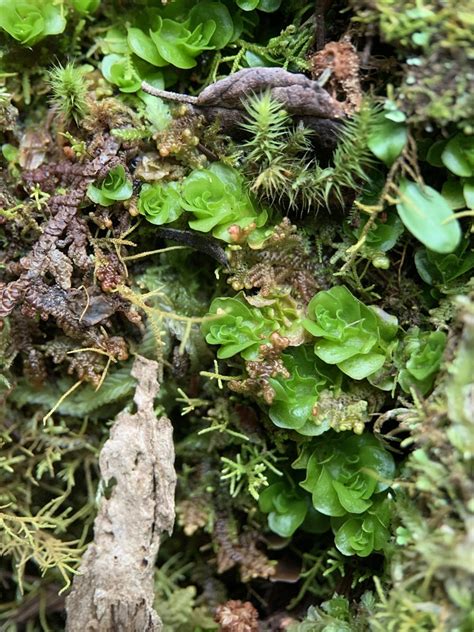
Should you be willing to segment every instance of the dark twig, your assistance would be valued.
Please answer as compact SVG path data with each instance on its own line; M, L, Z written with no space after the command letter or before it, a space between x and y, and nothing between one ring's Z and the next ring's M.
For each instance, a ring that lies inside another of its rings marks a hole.
M211 238L199 235L195 232L164 227L160 227L156 230L160 236L166 239L180 243L208 255L217 261L223 266L228 267L229 263L227 256L223 248L219 245L217 241Z

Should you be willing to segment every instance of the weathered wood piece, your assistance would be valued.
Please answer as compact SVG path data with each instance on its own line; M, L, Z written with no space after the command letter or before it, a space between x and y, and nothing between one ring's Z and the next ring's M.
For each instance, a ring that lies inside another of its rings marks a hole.
M224 132L232 135L239 132L239 127L244 121L245 110L244 101L253 94L269 91L297 121L302 119L305 125L312 128L322 145L328 148L336 144L340 121L345 116L341 106L321 85L302 74L292 73L282 68L270 68L260 67L241 70L208 86L196 97L158 89L145 82L142 83L142 89L152 95L173 101L186 103L198 113L204 115L210 123L218 118Z
M80 574L74 578L72 590L66 602L68 632L156 632L162 629L161 622L153 607L154 589L153 585L154 567L162 533L172 531L174 520L174 496L176 481L171 423L166 417L156 418L152 404L158 391L158 363L138 356L133 366L132 375L138 380L134 401L138 410L134 415L125 410L118 415L100 455L99 462L103 485L111 493L102 497L94 528L94 540L87 549L80 568Z

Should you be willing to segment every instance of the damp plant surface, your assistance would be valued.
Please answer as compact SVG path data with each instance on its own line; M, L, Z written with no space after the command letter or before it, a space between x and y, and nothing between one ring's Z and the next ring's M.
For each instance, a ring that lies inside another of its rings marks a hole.
M449 3L438 0L284 0L0 0L0 628L7 632L113 630L181 632L469 632L474 628L472 534L474 515L472 470L474 451L474 37L472 0Z

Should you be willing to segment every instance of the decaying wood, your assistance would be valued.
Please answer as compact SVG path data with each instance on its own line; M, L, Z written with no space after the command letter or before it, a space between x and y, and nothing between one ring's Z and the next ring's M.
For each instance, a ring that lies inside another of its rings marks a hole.
M269 91L296 120L303 120L306 125L312 128L324 147L335 144L340 123L338 121L344 117L344 112L340 104L316 81L310 79L302 74L292 73L282 68L272 68L260 67L241 70L208 86L196 97L157 89L146 82L142 82L142 89L155 96L173 101L183 102L200 114L204 115L209 123L218 118L225 133L233 134L244 120L245 109L244 102L250 95Z
M165 417L156 418L153 409L153 401L158 391L158 363L138 356L131 373L138 380L134 399L137 409L135 414L124 411L118 415L100 455L99 463L104 488L112 490L102 498L94 528L94 540L85 553L79 574L74 578L72 590L66 601L67 632L149 632L161 630L161 622L153 607L153 583L154 567L162 532L172 532L174 520L174 494L176 482L171 422Z

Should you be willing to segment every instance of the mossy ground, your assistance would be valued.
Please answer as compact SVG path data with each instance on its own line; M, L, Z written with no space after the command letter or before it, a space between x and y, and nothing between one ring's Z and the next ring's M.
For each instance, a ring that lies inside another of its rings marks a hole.
M175 533L162 542L155 577L155 607L169 632L288 630L292 632L403 631L469 632L474 626L472 606L472 497L474 334L472 223L474 196L472 3L378 1L328 2L223 0L219 2L26 1L27 14L15 13L16 0L0 1L0 318L1 395L0 450L0 618L5 631L65 629L65 597L89 541L100 498L112 492L101 485L98 458L117 412L131 407L136 383L130 372L135 354L159 361L161 374L155 414L166 414L174 424L177 482ZM301 116L290 116L269 93L245 95L244 124L225 132L205 114L140 91L141 81L189 95L245 67L277 67L318 80L335 106L327 133ZM410 214L410 187L414 187L424 220ZM363 453L373 441L380 459L376 466Z

